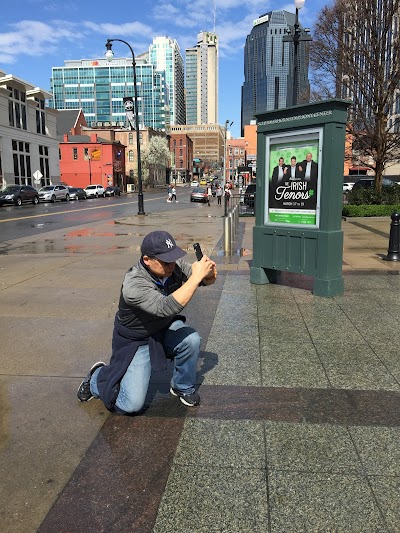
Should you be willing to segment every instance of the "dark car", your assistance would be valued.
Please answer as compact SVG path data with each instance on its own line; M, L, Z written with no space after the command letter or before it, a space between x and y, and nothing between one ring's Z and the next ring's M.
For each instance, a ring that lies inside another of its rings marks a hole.
M375 178L362 178L355 182L351 190L354 191L362 189L373 188L375 185ZM392 186L396 184L397 183L387 178L382 178L382 186L386 187L388 186Z
M39 198L37 190L33 187L29 185L8 185L4 190L0 192L0 205L7 204L14 204L20 206L22 203L27 202L33 203L35 205L39 203Z
M250 207L254 207L256 192L256 184L254 183L250 183L247 187L244 193L243 198L243 203L248 206Z
M121 194L121 190L119 187L115 186L110 186L105 189L105 196L120 196Z
M70 200L81 200L79 199L85 200L87 199L86 192L81 188L68 187L69 190Z
M194 187L191 192L190 199L191 202L202 202L207 203L208 201L208 197L207 188L203 187Z

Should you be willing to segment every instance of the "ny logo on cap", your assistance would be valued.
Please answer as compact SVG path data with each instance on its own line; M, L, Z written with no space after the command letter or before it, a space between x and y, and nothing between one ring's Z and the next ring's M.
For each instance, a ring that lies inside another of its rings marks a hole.
M174 248L174 246L173 242L169 239L168 238L165 242L168 248Z

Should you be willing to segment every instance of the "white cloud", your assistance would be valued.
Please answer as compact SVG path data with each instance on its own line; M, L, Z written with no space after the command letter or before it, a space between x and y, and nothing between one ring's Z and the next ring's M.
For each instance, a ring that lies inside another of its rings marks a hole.
M86 28L97 33L101 33L106 35L119 36L131 36L136 37L138 36L143 37L147 36L152 37L154 33L153 29L151 27L140 22L127 22L122 24L104 23L95 23L88 21L86 21L81 24Z
M67 23L59 23L55 22L47 24L39 21L25 20L11 25L14 31L0 33L0 46L7 50L6 57L2 56L2 60L9 63L14 61L17 56L21 55L38 56L52 52L60 41L70 40L71 41L77 38L77 34L71 29Z

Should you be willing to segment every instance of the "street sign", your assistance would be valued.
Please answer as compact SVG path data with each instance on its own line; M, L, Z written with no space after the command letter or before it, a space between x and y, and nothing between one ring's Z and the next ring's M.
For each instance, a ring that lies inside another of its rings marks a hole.
M44 176L42 174L38 169L33 175L35 183L39 183L42 177Z

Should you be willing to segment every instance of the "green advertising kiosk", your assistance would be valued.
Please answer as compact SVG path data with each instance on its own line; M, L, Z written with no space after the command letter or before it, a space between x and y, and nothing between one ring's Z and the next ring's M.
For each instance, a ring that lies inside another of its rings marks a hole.
M314 277L313 291L314 295L330 297L343 293L344 285L342 271L343 237L341 226L345 132L349 102L341 100L331 100L312 104L300 105L257 115L257 175L256 222L253 231L253 261L250 273L250 281L256 285L277 282L279 272L298 273Z

